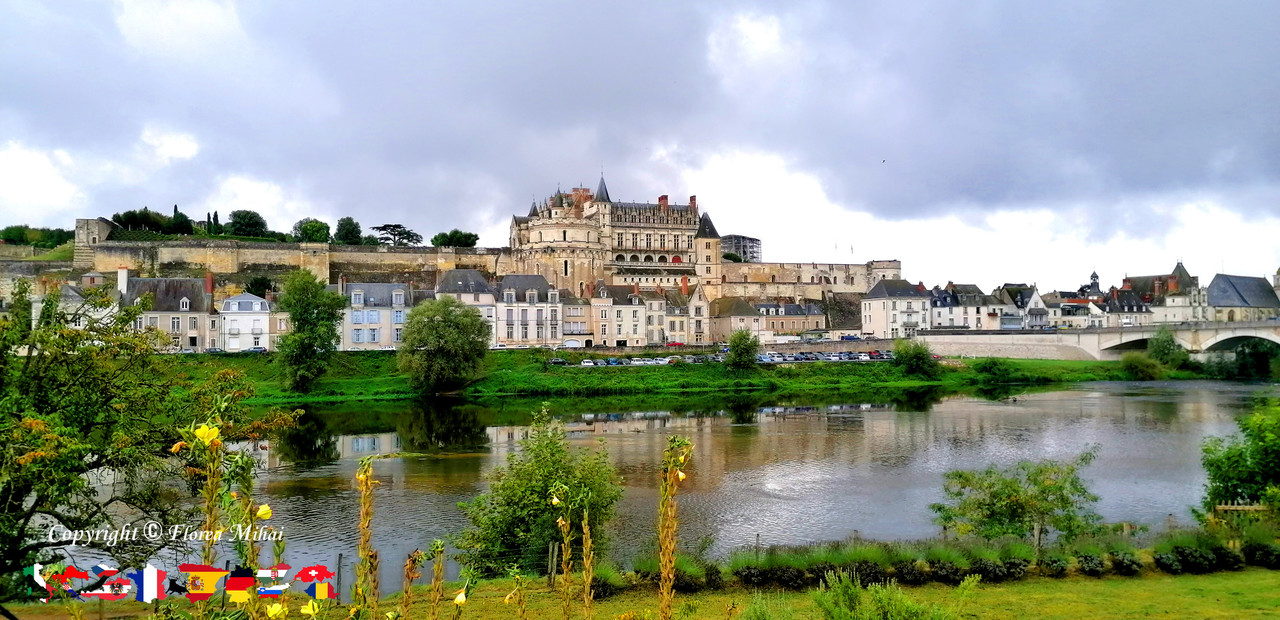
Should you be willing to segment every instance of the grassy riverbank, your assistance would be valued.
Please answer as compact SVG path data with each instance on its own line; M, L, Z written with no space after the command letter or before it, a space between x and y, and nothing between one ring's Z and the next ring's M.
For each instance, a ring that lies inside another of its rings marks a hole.
M975 374L963 360L948 360L940 377L931 381L907 376L891 362L817 362L765 365L746 371L733 371L720 364L677 364L657 366L578 367L581 358L596 357L586 353L559 352L571 365L549 367L545 362L553 353L535 350L491 351L476 379L459 391L459 395L472 399L518 396L532 397L605 396L653 394L693 394L731 391L780 393L837 392L935 387L956 392L974 384ZM181 378L197 382L226 367L243 371L256 386L256 394L249 404L324 403L376 400L400 400L415 396L406 378L397 371L394 352L335 352L331 369L308 394L296 394L282 388L281 375L270 354L188 355L175 357L174 372ZM1035 360L1009 360L1021 383L1039 384L1131 379L1118 362Z
M1241 572L1174 576L1153 573L1142 577L1072 578L1061 579L1031 578L1012 583L980 586L977 596L967 604L963 617L998 620L1030 618L1059 619L1089 618L1095 620L1131 618L1272 618L1280 607L1280 571L1249 569ZM798 619L820 618L809 593L783 592L758 594L740 587L720 591L676 595L678 618L723 618L726 605L736 602L741 610L759 596L781 611L774 618ZM501 601L512 588L508 580L481 581L475 588L465 608L464 618L485 620L514 618L514 609ZM596 618L609 619L634 611L638 617L655 617L657 596L653 590L647 588L633 590L595 603ZM560 618L559 598L539 578L528 591L530 618ZM60 620L68 617L61 605L18 605L12 609L21 620ZM954 589L939 584L905 589L916 600L949 605L954 601ZM146 616L147 608L131 601L105 604L106 618ZM415 592L416 602L409 617L427 618L427 590L421 585ZM319 616L322 620L336 620L347 617L346 610L334 608ZM393 610L399 596L386 599L380 611ZM294 596L291 606L295 611L306 599ZM88 617L96 617L97 604L90 604ZM452 617L452 605L446 601L445 617ZM384 584L386 590L400 585ZM447 591L451 596L457 585Z

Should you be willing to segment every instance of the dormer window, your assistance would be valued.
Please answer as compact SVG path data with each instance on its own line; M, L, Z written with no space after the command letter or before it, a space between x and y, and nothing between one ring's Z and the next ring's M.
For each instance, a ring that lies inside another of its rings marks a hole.
M504 303L512 304L515 303L515 290L507 290L503 292L504 298Z
M352 292L351 297L351 301L352 305L364 305L364 294L362 290L357 290Z
M190 311L190 302L188 298L185 297L180 300L180 311Z
M548 291L548 301L551 303L559 303L558 295L558 291Z
M400 290L393 291L392 300L393 305L404 305L404 291Z
M526 292L526 303L533 304L537 303L537 294L536 290L530 290Z

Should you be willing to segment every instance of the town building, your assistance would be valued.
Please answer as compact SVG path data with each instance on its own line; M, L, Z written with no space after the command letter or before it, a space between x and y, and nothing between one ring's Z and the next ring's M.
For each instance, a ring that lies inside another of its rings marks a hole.
M543 347L560 346L562 342L562 304L560 300L560 291L550 286L546 279L539 275L507 275L495 287L498 294L496 301L496 338L499 347Z
M475 307L490 327L490 346L495 348L498 344L496 322L496 292L479 270L473 269L453 269L445 272L436 280L435 298L452 297L466 305Z
M1247 321L1260 321L1280 317L1280 301L1273 286L1264 278L1258 277L1217 274L1207 288L1207 303L1212 312L1210 320L1226 322Z
M587 346L598 345L624 347L631 346L635 347L644 346L647 342L644 328L647 320L647 312L643 297L639 292L638 285L624 286L609 285L600 279L589 288L593 330L599 339L595 343L588 342Z
M773 333L767 329L758 310L746 299L739 297L722 297L712 300L709 305L710 321L710 330L713 342L728 342L733 333L739 331L747 331L763 344L774 342Z
M219 322L218 342L222 348L228 352L243 351L253 347L263 347L269 350L274 350L276 342L272 337L273 302L247 292L224 299L218 304ZM287 323L284 330L276 329L276 336L287 331ZM280 320L287 321L286 316L280 316Z
M121 306L134 305L148 299L149 306L135 322L137 329L155 329L164 334L172 351L202 352L206 349L219 347L218 315L213 304L213 274L207 274L205 278L146 278L130 277L128 270L121 269L117 276L118 301Z
M824 313L816 303L783 303L754 303L754 307L762 317L762 326L774 333L775 337L782 335L795 336L802 335L808 332L825 330L827 326Z
M758 263L762 262L762 244L760 239L743 235L724 235L721 239L723 252L736 254L745 262Z
M935 287L931 293L929 320L929 329L954 329L995 330L1000 328L999 318L1002 313L1007 312L1009 307L995 296L984 293L977 285L948 283L945 287Z
M417 303L434 297L434 291L412 290L411 285L404 283L376 283L358 282L341 284L339 292L346 298L347 305L343 312L343 320L340 332L340 348L344 350L384 350L396 348L403 339L403 331L409 312Z
M862 323L861 332L864 336L884 339L909 338L914 336L917 330L928 326L931 295L923 284L913 284L905 280L897 279L885 279L876 283L867 293L862 302Z

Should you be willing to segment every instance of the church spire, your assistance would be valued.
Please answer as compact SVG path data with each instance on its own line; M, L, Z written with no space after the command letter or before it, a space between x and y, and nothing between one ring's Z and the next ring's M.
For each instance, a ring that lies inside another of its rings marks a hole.
M593 198L593 202L604 202L606 203L611 202L603 175L602 173L597 189Z

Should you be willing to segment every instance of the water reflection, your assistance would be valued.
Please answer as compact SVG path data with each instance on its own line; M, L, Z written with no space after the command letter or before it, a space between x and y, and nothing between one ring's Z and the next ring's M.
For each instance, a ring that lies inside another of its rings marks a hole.
M853 532L884 539L931 536L937 532L926 506L941 499L941 475L950 469L1012 463L1023 458L1070 458L1089 444L1101 444L1099 459L1084 472L1101 500L1097 508L1107 520L1157 524L1172 512L1184 520L1203 489L1198 446L1205 435L1234 432L1234 416L1248 406L1254 387L1209 383L1161 385L1120 383L1003 396L994 400L943 394L934 389L888 391L875 396L785 399L755 393L680 400L552 399L552 412L574 412L564 417L572 441L585 446L604 438L609 455L624 477L625 491L612 526L613 557L625 564L652 535L656 510L658 467L667 434L688 434L696 446L682 493L681 538L713 538L712 554L755 543L757 534L765 544L841 539ZM309 411L303 436L277 442L268 456L272 463L310 462L310 470L272 469L263 488L289 534L292 563L335 560L343 552L349 565L355 545L356 494L351 482L357 458L370 453L433 452L435 457L380 460L374 469L378 481L374 540L383 556L383 583L398 583L396 566L407 553L462 530L467 525L456 503L470 500L485 487L484 474L507 459L529 431L527 414L538 406L537 401L509 402L492 407L440 400L351 410Z

